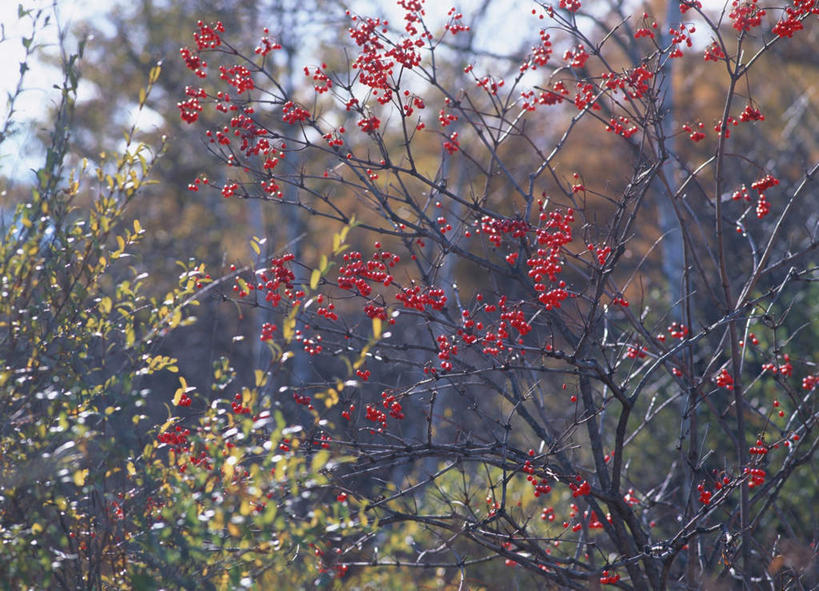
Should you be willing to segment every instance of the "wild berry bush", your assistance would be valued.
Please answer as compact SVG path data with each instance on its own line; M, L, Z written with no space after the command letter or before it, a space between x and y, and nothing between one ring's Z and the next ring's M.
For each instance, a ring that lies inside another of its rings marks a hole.
M280 212L282 237L297 219L308 235L285 244L275 236L251 239L253 262L232 264L223 274L189 266L172 303L213 298L259 319L258 339L267 349L253 375L237 374L227 357L214 356L210 393L192 385L191 376L145 398L172 411L151 430L139 421L136 436L152 435L123 460L116 494L102 477L74 471L64 502L93 501L80 541L54 519L51 545L33 551L55 562L54 584L146 588L344 588L372 584L403 590L423 584L468 588L691 588L800 589L819 584L815 563L816 366L817 145L804 141L775 104L779 91L807 95L809 80L776 69L783 45L815 42L819 6L812 0L770 6L738 0L715 12L695 1L671 3L666 14L572 1L534 5L519 17L529 42L526 53L503 55L479 48L469 15L450 9L440 27L421 1L398 0L399 21L347 12L347 46L303 67L305 85L290 85L278 41L265 29L257 41L233 38L222 22L200 22L181 56L192 75L178 114L201 131L214 165L190 182L191 196L215 190L226 199L255 199ZM91 457L109 467L124 444L102 427L109 413L97 411ZM154 303L144 343L184 313L167 301ZM45 525L16 516L15 540L35 539ZM48 495L66 485L35 478L30 489ZM151 370L175 368L172 357L142 357ZM96 542L103 515L116 523L105 543ZM134 309L111 304L104 307L126 324ZM126 365L117 380L149 371ZM50 430L32 437L56 447ZM4 396L19 392L10 372Z
M80 42L75 53L64 53L61 65L63 76L56 88L58 105L42 167L35 171L35 183L28 198L15 206L4 220L0 247L0 512L0 578L4 589L66 589L138 587L143 568L150 564L135 558L134 534L143 535L142 520L128 510L130 502L148 506L155 484L144 476L143 466L150 458L150 448L142 447L156 437L149 423L158 416L149 399L151 375L178 371L175 358L156 352L164 334L190 322L201 266L185 261L177 286L161 298L149 296L150 275L131 265L145 232L138 220L126 216L126 210L138 199L164 146L150 147L136 141L134 127L126 131L121 153L100 158L94 166L83 160L75 170L69 166L71 132L84 42ZM32 35L23 39L27 52L20 70L24 76L48 20L45 12L21 10L20 19L31 25ZM11 140L16 132L14 103L22 95L22 81L10 102L1 140ZM138 106L140 110L161 71L153 67Z

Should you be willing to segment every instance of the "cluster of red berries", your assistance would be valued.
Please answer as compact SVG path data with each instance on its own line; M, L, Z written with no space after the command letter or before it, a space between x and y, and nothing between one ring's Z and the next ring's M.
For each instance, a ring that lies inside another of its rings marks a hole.
M732 27L738 31L742 32L760 26L763 17L767 12L759 7L756 0L733 0L732 5L732 9L729 13L729 17L732 22Z
M705 134L702 130L704 129L704 122L698 122L696 129L689 125L685 123L681 128L689 134L689 138L692 142L697 143L705 138Z
M400 420L405 418L402 406L397 400L395 395L387 391L381 393L382 401L382 405L384 408L389 410L389 415L393 418Z
M314 89L319 94L323 94L329 91L333 85L332 79L324 71L328 66L322 62L321 67L314 67L311 72L310 67L304 66L304 73L306 77L312 77Z
M172 446L177 451L182 451L187 448L188 442L188 437L190 434L190 430L177 425L174 429L161 433L157 436L157 440L162 443Z
M234 395L234 399L231 403L231 408L235 414L250 414L251 411L250 408L246 407L242 404L242 395L238 393Z
M250 70L246 67L241 65L235 65L229 68L220 65L220 79L237 89L237 93L241 94L247 91L253 90L255 86Z
M569 487L572 492L572 496L576 498L581 496L585 496L591 494L591 486L587 480L582 480L580 476L576 476L576 482L578 483L572 482L569 483Z
M590 56L583 45L579 44L575 47L564 51L563 60L566 61L571 68L580 69L584 67Z
M722 48L718 42L714 41L705 49L704 54L704 60L717 62L721 60L725 59L725 54Z
M308 410L313 410L314 408L311 401L312 400L310 396L298 394L299 393L293 393L293 399L297 404L302 405L308 408Z
M260 44L255 48L254 53L257 55L266 56L272 51L281 49L282 47L280 43L271 41L269 38L269 29L265 27L263 30L264 35L260 40Z
M727 369L723 368L720 371L715 380L718 387L724 388L728 390L733 390L734 378L728 373Z
M309 120L311 116L310 111L296 104L292 101L286 101L282 107L282 120L287 123L292 125Z
M570 93L563 81L555 81L550 89L546 89L539 92L535 99L535 91L531 90L521 92L521 96L523 100L521 107L523 111L535 111L537 106L544 105L550 106L561 104Z
M625 138L629 138L636 134L640 129L635 125L630 125L630 120L624 116L620 116L616 118L611 118L609 124L606 128L606 132L612 132Z
M758 487L764 484L766 478L766 474L765 470L758 468L754 468L746 467L743 472L749 476L748 488L753 488Z
M751 455L765 456L768 452L768 448L761 439L756 441L756 445L749 448L748 453Z
M793 7L786 7L785 12L786 16L778 21L771 32L781 38L791 38L795 32L803 29L802 19L809 14L819 15L819 7L814 0L793 0Z
M689 331L686 325L681 323L673 322L668 328L668 333L672 338L683 339L688 335Z
M372 290L368 282L380 283L386 287L392 284L393 277L390 273L390 269L400 262L400 257L390 252L384 251L375 252L369 261L364 261L361 252L353 251L343 255L344 264L339 268L337 280L338 287L345 290L357 289L362 296L369 296Z
M596 89L593 83L588 83L578 82L576 85L576 93L573 102L576 108L581 112L588 107L594 110L600 110L601 106L596 99ZM572 190L576 193L585 190L582 184L572 186Z
M693 44L691 36L696 30L694 25L689 25L681 24L677 29L673 28L669 28L669 34L671 37L673 49L669 55L669 58L678 58L683 56L683 52L680 46L683 44L690 48Z
M405 308L414 309L420 311L424 311L427 306L438 311L442 310L446 306L447 298L443 289L439 288L429 287L423 290L420 286L413 285L413 286L404 288L395 296L397 300L403 303Z
M451 8L448 13L449 21L445 24L444 29L454 36L461 32L470 32L470 27L462 23L463 14L455 11L455 8Z
M628 359L642 359L646 357L647 353L647 347L636 344L628 347L626 355Z
M452 369L453 365L450 358L458 354L458 346L450 338L445 335L439 335L436 339L439 351L437 356L441 361L441 369L444 371L449 371Z

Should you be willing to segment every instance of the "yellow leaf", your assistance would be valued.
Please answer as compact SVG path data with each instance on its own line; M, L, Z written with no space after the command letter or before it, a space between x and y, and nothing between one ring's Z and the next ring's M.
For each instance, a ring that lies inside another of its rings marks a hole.
M143 231L140 223L138 219L135 219L133 224L134 230L137 234L139 234Z
M263 387L267 381L267 377L264 371L257 369L255 372L255 383L256 387Z
M217 509L214 513L213 517L209 520L208 524L210 529L217 530L222 530L224 526L224 515L223 511Z
M258 239L254 236L250 243L251 247L257 255L260 255L261 250L259 245L257 241Z
M167 410L168 410L169 418L159 427L158 431L160 434L163 433L172 425L179 419L171 415L170 408L165 405ZM148 455L149 451L145 451L143 454Z
M234 470L235 458L233 462L228 461L224 463L222 468L223 472L223 481L228 482L233 478ZM232 455L229 459L233 459Z
M126 327L126 348L130 348L134 345L135 341L135 332L132 324L129 323Z
M284 319L282 330L283 330L283 335L285 342L289 343L292 339L294 335L295 328L296 322L295 318L289 316Z
M136 470L134 465L132 461L128 461L126 467L127 467L127 471L130 476L134 476L136 474Z
M151 69L149 76L149 81L151 84L155 83L158 79L161 71L161 67L159 64L157 65Z
M329 408L337 404L339 400L338 394L335 388L331 388L326 391L325 406Z
M73 480L76 486L84 486L89 470L87 469L82 469L74 472L73 476Z
M319 281L320 281L321 273L319 269L314 269L311 274L310 281L310 289L315 290L318 285Z
M34 523L31 528L31 534L36 535L43 531L43 526L38 523Z
M314 456L311 462L311 469L316 472L317 472L324 468L328 461L331 454L326 450L321 450Z
M179 378L180 382L180 386L175 392L173 400L173 405L176 406L178 405L184 395L196 389L193 387L188 385L184 377L180 376Z
M112 306L112 300L108 297L103 297L99 304L99 308L102 313L107 314L111 312Z
M374 339L378 340L381 336L382 332L382 320L375 316L372 320L372 326Z

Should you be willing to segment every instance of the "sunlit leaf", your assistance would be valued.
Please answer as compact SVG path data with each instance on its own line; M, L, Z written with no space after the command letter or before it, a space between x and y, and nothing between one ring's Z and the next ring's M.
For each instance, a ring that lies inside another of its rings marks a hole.
M78 469L73 474L73 481L75 485L79 487L84 485L88 475L89 471L88 469Z

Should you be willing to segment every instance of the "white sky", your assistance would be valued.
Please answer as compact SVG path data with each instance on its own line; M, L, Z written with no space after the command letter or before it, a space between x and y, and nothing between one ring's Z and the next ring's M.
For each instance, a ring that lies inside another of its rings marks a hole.
M24 177L28 170L39 165L39 155L26 147L36 145L32 138L33 132L24 125L37 120L45 113L47 107L57 99L52 87L55 82L54 70L38 63L35 57L28 65L32 68L25 74L24 91L15 102L15 120L21 124L16 135L0 146L0 173L17 178ZM35 43L55 47L58 36L52 4L54 0L0 0L0 19L5 39L0 45L0 121L5 121L8 94L14 91L19 77L19 69L25 53L22 43L22 38L32 35L32 21L30 17L18 18L18 6L22 5L24 9L43 10L42 15L52 15L48 28L39 28ZM57 14L61 25L68 30L73 22L99 13L105 9L107 3L103 0L59 0Z

